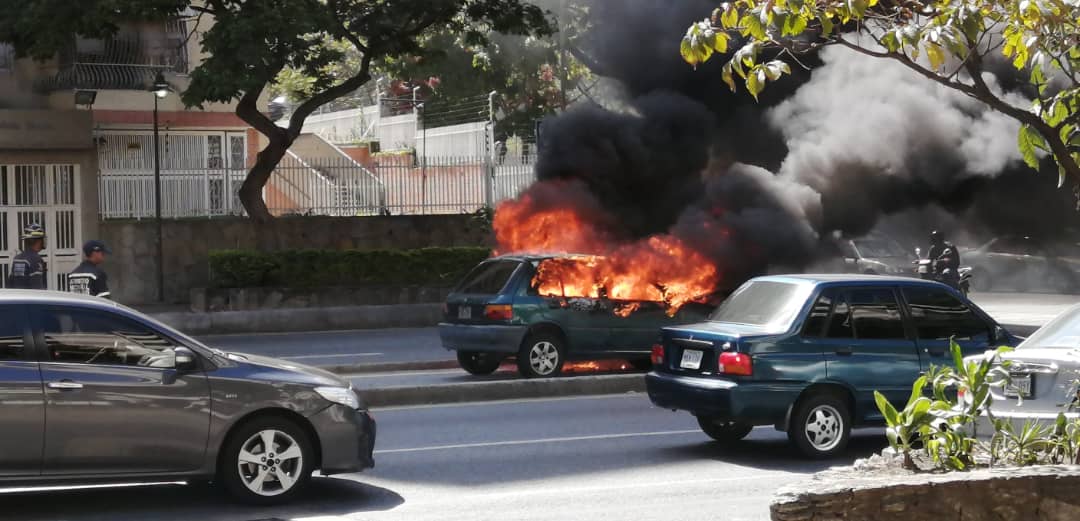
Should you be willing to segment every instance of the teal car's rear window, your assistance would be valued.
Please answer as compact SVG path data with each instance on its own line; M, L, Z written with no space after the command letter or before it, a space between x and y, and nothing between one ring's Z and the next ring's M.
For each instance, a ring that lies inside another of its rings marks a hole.
M457 287L454 293L493 295L500 293L521 263L517 261L493 261L483 263L473 269Z
M712 321L760 326L771 325L785 327L789 325L803 305L808 291L806 285L769 281L751 281L741 287L734 293L708 318Z

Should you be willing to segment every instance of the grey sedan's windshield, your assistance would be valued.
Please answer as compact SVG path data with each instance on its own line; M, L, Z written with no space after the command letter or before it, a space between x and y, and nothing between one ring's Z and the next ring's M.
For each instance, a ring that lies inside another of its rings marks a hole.
M1072 349L1080 349L1080 306L1075 306L1057 317L1040 329L1018 346L1018 349L1049 348Z
M779 330L787 329L803 305L811 287L808 285L764 280L757 280L743 285L733 294L709 317L710 321L762 326L769 326L770 329Z
M908 255L908 252L902 248L899 244L893 241L876 239L861 239L855 241L856 247L863 258L904 257Z

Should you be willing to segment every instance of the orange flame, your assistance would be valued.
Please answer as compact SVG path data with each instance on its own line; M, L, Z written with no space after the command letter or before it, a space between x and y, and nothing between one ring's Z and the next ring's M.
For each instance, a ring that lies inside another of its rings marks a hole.
M663 302L671 315L684 305L707 295L718 286L720 275L714 264L674 235L656 235L640 241L617 243L601 227L605 222L604 215L585 217L570 206L538 201L532 189L519 199L505 202L497 209L493 225L496 235L498 253L574 253L587 255L554 258L541 263L533 282L540 295L579 298L606 298L625 303L616 306L614 313L624 317L639 309L641 301ZM551 189L552 185L539 184L540 190Z

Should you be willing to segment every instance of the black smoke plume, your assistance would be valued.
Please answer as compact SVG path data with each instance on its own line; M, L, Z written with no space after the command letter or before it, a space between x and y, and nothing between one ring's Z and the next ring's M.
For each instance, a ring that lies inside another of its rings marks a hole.
M1061 240L1077 220L1073 191L1056 189L1057 176L1033 172L1021 163L1016 146L1018 124L977 102L929 81L898 65L833 47L802 60L812 71L794 67L795 74L769 86L758 103L743 90L732 94L720 78L721 55L694 70L679 59L678 42L687 25L706 16L717 3L713 0L664 1L660 0L591 1L593 28L582 49L595 73L619 81L627 96L616 110L591 104L577 107L544 123L537 171L539 179L580 179L616 225L610 233L627 241L670 231L713 259L734 280L780 267L798 269L812 264L825 252L823 239L836 232L857 237L880 228L919 243L933 227L976 241L1003 234L1037 235ZM1028 106L1024 94L1007 90L1024 86L1010 68L995 66L984 76L1014 104Z

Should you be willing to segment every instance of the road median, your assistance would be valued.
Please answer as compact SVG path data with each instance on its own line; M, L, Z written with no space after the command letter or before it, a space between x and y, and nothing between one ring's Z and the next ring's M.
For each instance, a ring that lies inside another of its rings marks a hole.
M521 399L616 394L645 391L645 378L643 373L627 374L588 375L535 379L523 378L508 380L466 382L445 384L396 386L362 389L360 393L367 404L372 408L424 405L429 405Z

